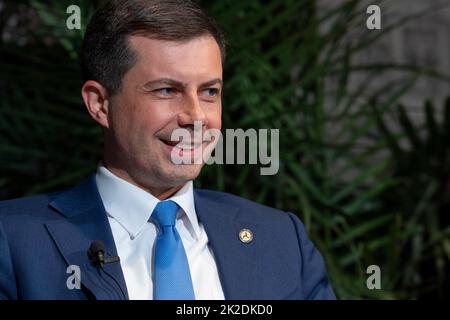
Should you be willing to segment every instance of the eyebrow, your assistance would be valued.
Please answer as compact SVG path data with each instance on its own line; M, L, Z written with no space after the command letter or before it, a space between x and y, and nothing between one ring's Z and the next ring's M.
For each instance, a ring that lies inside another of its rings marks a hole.
M150 88L156 85L160 85L162 84L171 86L176 87L183 88L187 87L187 84L183 82L174 79L168 78L160 78L158 79L152 80L146 83L141 87L144 88ZM198 87L203 88L208 87L217 84L221 84L219 85L223 86L223 81L218 78L207 81L199 85L201 86Z
M220 84L220 86L223 86L223 81L221 79L217 78L203 83L199 86L202 88L212 86L218 84Z

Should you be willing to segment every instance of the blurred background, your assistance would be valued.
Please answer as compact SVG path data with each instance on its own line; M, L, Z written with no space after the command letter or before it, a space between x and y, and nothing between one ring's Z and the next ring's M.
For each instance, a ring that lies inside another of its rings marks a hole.
M228 42L223 107L223 128L280 129L280 170L276 176L260 176L260 165L207 165L196 183L197 187L226 191L297 214L305 224L313 241L325 257L333 286L340 299L442 299L450 297L450 95L450 1L415 0L363 1L345 0L222 0L218 1L200 1L225 30ZM75 0L44 1L30 0L0 1L0 200L69 188L96 169L102 153L101 129L87 116L80 96L81 80L78 63L79 50L85 27L99 1ZM67 7L73 3L81 8L81 30L67 30ZM366 9L372 3L381 8L381 30L368 30ZM366 284L370 264L381 268L381 290L369 290Z

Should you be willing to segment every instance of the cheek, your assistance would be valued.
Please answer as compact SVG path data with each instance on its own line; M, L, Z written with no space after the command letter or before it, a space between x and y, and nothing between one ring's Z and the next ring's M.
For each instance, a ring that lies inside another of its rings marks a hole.
M147 139L163 128L170 121L171 115L168 106L163 103L158 103L145 98L137 99L135 107L132 111L132 114L129 115L127 121L131 122L130 123L130 130L134 131L141 135Z
M208 121L208 125L210 128L221 129L222 120L221 117L221 107L219 106L213 110L210 111L207 115Z
M136 112L136 102L133 97L124 86L121 93L117 96L111 100L110 114L113 126L114 131L122 135L126 134L126 132L131 130L134 119L134 115Z
M123 105L118 107L123 109L113 114L114 134L120 145L127 150L135 150L137 146L147 144L148 137L152 135L152 129L151 122L147 119L150 117L138 108L131 108L128 106Z

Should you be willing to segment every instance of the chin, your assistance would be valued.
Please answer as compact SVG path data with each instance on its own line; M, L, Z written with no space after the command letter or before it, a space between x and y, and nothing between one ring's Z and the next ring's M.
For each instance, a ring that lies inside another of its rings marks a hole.
M179 185L195 179L199 175L203 165L195 164L193 165L171 165L171 169L162 170L163 173L167 180L175 185Z

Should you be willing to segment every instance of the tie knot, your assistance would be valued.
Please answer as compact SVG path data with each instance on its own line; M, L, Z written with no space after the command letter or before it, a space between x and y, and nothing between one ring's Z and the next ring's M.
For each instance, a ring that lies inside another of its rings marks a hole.
M175 224L176 217L179 207L174 201L170 200L166 201L162 201L158 203L152 213L151 218L157 225L157 226L161 228L165 226L174 226Z

